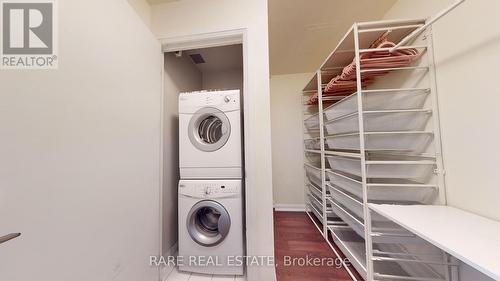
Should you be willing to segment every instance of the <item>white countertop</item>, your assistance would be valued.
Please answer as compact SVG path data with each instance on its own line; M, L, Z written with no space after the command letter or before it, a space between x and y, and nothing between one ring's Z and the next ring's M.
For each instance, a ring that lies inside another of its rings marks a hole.
M371 209L386 217L439 248L445 251L483 273L496 280L500 280L500 222L485 218L453 207L447 206L413 205L408 206L396 205L387 205L369 204Z

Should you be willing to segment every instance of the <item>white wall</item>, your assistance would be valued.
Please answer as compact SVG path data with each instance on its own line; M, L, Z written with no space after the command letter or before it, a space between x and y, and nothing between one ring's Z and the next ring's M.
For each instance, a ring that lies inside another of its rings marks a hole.
M0 279L12 281L39 280L118 280L122 281L157 280L158 270L148 266L149 256L159 254L159 215L161 66L160 45L138 18L126 1L120 0L59 1L59 69L51 71L0 70L0 235L21 231L21 237L0 246Z
M468 1L434 25L434 36L438 92L439 96L441 124L444 153L448 204L500 221L500 190L498 186L500 175L496 161L500 156L500 152L495 148L500 142L500 131L497 121L500 117L497 105L500 104L500 98L497 81L500 62L500 20L497 13L500 9L500 2L496 0L476 0ZM448 0L431 0L409 1L401 0L387 13L386 18L422 17L430 16L454 1Z
M500 0L469 0L435 24L433 28L437 74L437 82L440 106L440 113L445 165L448 204L484 216L500 221L500 190L497 185L500 180L497 161L500 157L500 152L496 148L500 142L500 132L498 122L500 115L498 108L500 101L498 86L498 67L500 63L500 18L498 14L500 7ZM415 1L399 0L386 15L387 19L411 17L428 17L452 3L452 0L423 0ZM482 280L482 277L475 276L474 270L462 266L462 280Z
M163 155L164 159L163 166L163 182L162 205L162 226L163 230L162 245L162 254L169 255L175 254L168 250L175 250L174 246L176 246L178 229L178 211L177 213L178 200L177 191L179 177L179 154L178 131L178 93L183 92L202 90L202 76L200 72L194 65L188 56L184 56L180 58L176 57L173 53L165 53L164 99L164 116Z
M147 1L148 0L127 0L129 4L133 7L137 14L148 27L151 27L151 7Z
M272 179L269 95L269 73L267 0L214 0L210 1L200 0L184 0L154 6L152 13L153 29L158 38L178 37L219 31L243 28L247 30L245 51L247 55L244 70L247 75L245 82L246 93L244 109L245 115L246 201L247 255L273 255ZM249 281L258 280L268 281L273 280L275 275L273 267L250 267L247 273Z
M234 69L232 70L210 71L204 72L202 76L203 84L203 89L208 90L218 89L219 90L225 90L240 89L240 91L243 91L243 79L244 81L243 73L243 69Z
M303 145L302 110L303 110L301 91L313 74L308 73L302 74L280 75L271 76L270 82L271 92L272 141L273 171L273 183L274 203L277 208L299 208L304 206L304 181L303 162L304 164Z

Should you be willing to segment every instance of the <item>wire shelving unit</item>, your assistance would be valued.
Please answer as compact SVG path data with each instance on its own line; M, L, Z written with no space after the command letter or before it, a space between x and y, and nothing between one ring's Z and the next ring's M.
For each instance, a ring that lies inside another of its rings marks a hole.
M435 78L434 59L431 27L411 40L406 40L407 35L426 26L426 20L416 19L355 23L346 34L303 89L304 167L305 176L306 212L338 258L348 257L350 264L343 264L353 280L373 280L456 281L458 277L456 261L447 254L387 219L370 210L369 204L411 204L446 205L445 183L439 122L438 100ZM392 51L394 48L369 48L382 34L387 34L387 39L396 44L404 40L405 44L397 48L418 50L420 56L407 66L371 68L363 68L363 54ZM342 73L343 69L353 61L356 66L356 88L353 93L334 95L325 91L325 87L331 79ZM361 77L368 73L383 73L369 86L363 85ZM317 95L317 102L309 103L311 95Z

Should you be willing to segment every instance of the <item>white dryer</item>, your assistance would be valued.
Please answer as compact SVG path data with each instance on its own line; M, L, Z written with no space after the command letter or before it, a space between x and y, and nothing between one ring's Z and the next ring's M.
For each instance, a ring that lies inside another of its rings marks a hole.
M207 274L243 275L243 266L240 262L244 252L243 243L242 180L180 180L179 185L179 211L178 215L179 225L179 255L183 262L178 262L179 270Z
M180 175L182 179L225 178L242 178L242 150L240 96L240 90L229 90L227 91L218 91L183 93L179 97L179 141Z

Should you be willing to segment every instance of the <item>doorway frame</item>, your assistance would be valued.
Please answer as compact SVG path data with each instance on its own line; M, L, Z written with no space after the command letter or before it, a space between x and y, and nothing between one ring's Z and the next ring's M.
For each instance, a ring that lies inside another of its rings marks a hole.
M162 256L164 252L168 250L169 254L174 254L179 243L174 244L171 248L164 251L163 238L163 204L164 166L164 151L163 147L164 143L164 119L166 114L164 105L165 99L165 75L164 54L168 52L183 51L195 49L241 44L243 52L243 118L242 122L243 126L243 146L244 155L248 155L250 139L248 126L249 114L249 107L247 102L249 93L248 88L248 59L247 28L242 28L195 34L191 34L187 36L179 36L163 38L158 38L161 45L162 60L161 79L161 92L160 148L160 184L159 215L160 225L159 229L160 233L159 238L159 255ZM244 162L243 165L244 168L242 181L244 187L248 186L245 170L250 165L248 157L243 157ZM159 267L159 281L163 280L164 276L161 267ZM242 202L245 212L245 220L247 219L246 204L246 200ZM245 194L246 199L246 187L244 188ZM248 244L244 245L247 249ZM246 244L247 239L244 240ZM246 230L244 232L246 236Z

